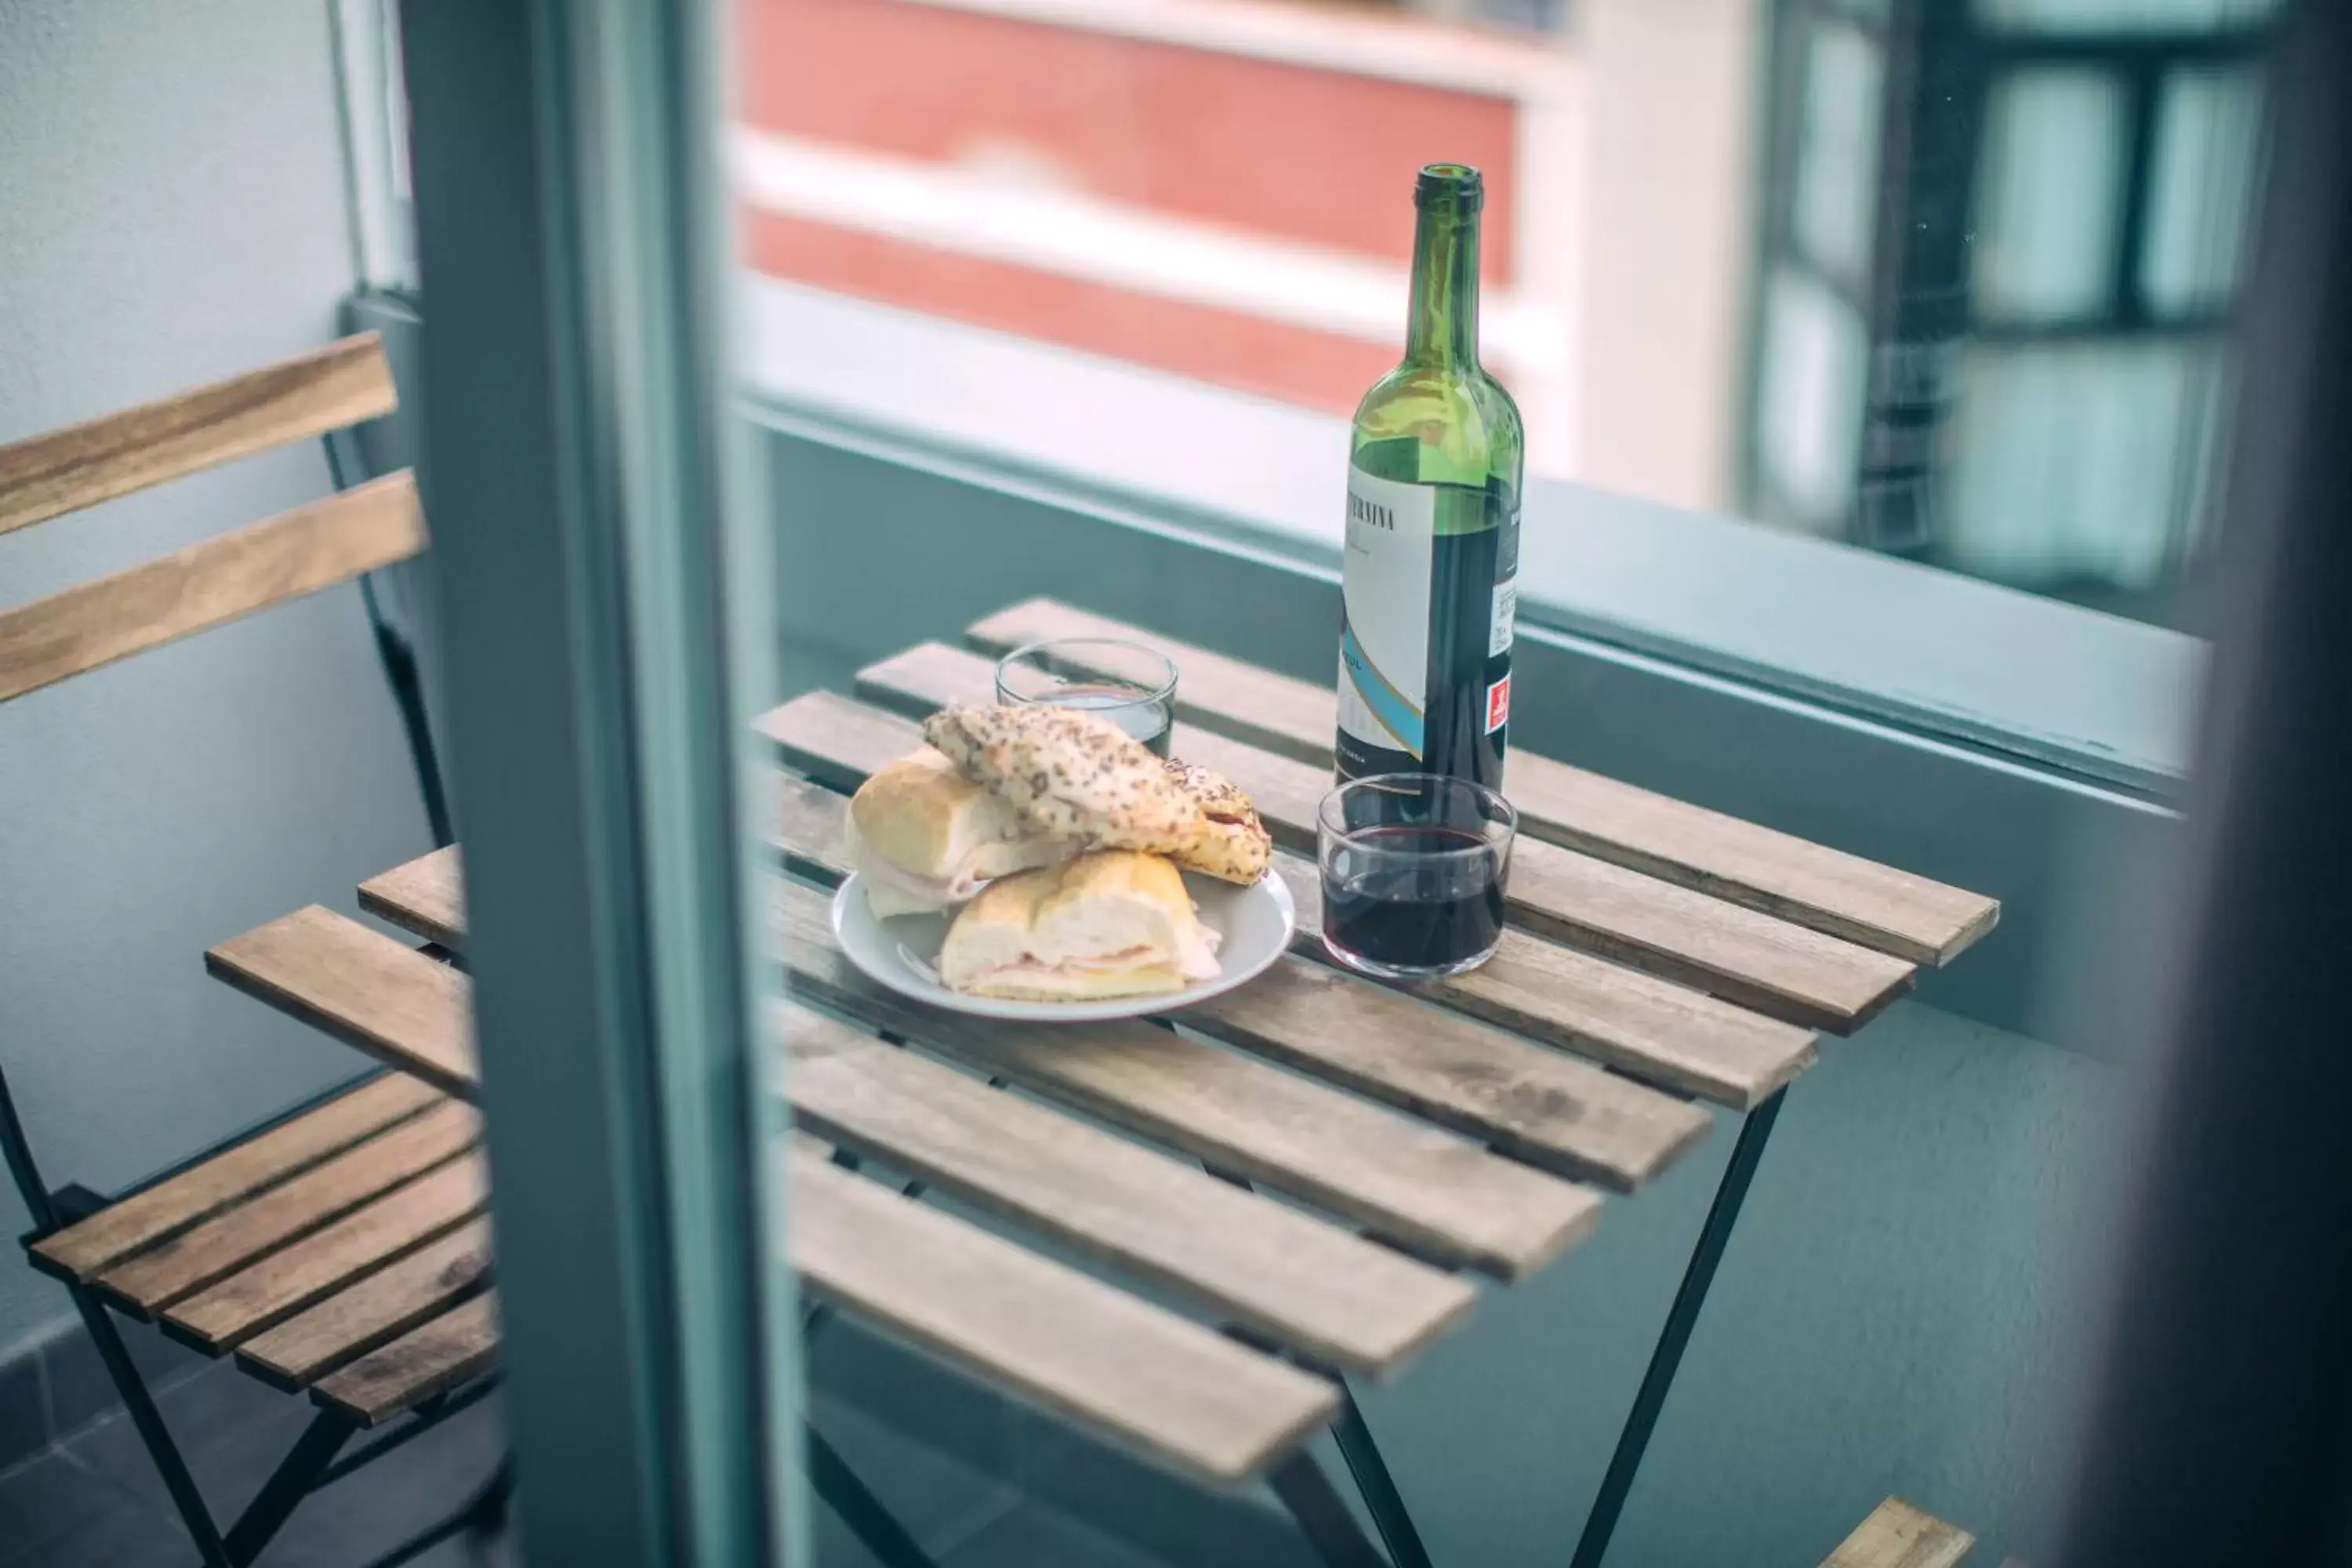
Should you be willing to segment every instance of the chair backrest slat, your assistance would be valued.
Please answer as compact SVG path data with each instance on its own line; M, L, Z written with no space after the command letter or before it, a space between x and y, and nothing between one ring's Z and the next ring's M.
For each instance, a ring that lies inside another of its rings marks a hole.
M392 413L398 400L377 333L352 336L298 358L0 448L0 535L295 439L313 437Z
M427 536L413 478L401 471L18 607L0 611L0 701L192 633L410 557L423 549Z

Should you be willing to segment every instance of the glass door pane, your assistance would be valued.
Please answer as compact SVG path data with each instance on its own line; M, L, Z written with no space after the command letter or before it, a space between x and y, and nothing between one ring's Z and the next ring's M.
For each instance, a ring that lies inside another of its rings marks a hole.
M522 1461L520 1534L547 1561L753 1564L806 1560L800 1482L799 1329L782 1165L789 1156L768 911L773 764L750 726L779 696L772 555L735 395L730 209L720 193L725 9L629 0L568 5L415 4L402 7L424 342L426 449L481 1084L492 1157L510 1426Z

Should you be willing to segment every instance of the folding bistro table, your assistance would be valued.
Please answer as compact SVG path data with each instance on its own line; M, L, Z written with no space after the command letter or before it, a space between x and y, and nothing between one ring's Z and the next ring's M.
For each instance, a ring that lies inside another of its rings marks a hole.
M1742 1129L1578 1545L1576 1564L1600 1563L1790 1082L1816 1058L1816 1030L1848 1034L1994 925L1995 901L1517 751L1508 790L1521 816L1504 942L1488 965L1407 995L1324 963L1313 849L1315 807L1329 779L1333 692L1046 601L1029 602L970 628L974 649L925 644L862 671L856 696L803 695L758 721L778 749L776 935L792 996L780 1016L796 1121L790 1254L812 1295L1132 1450L1213 1487L1265 1479L1329 1563L1419 1568L1429 1560L1349 1384L1391 1373L1475 1308L1468 1273L1515 1283L1555 1258L1597 1223L1605 1192L1633 1192L1688 1149L1710 1122L1702 1100L1744 1113ZM843 790L920 742L914 716L947 701L992 700L991 654L1046 637L1121 637L1163 649L1181 670L1175 752L1223 772L1253 795L1283 851L1276 861L1301 913L1296 951L1247 987L1161 1020L1037 1027L939 1013L866 983L833 946L825 905L845 869ZM466 941L459 861L451 848L363 883L359 904L430 943L420 950L313 906L213 949L215 974L462 1100L476 1093L467 981L446 959ZM472 1276L336 1352L347 1372L394 1365L412 1376L454 1342L478 1366L493 1351L482 1333L436 1336L431 1309L489 1322L486 1284ZM810 1447L815 1485L886 1562L927 1561L818 1437ZM1304 1444L1329 1425L1386 1550L1375 1549ZM312 1319L371 1277L316 1279L268 1321ZM1003 1219L1013 1240L909 1200L930 1187ZM1027 1249L1031 1238L1088 1257L1107 1279ZM877 1164L914 1179L903 1191L871 1175Z

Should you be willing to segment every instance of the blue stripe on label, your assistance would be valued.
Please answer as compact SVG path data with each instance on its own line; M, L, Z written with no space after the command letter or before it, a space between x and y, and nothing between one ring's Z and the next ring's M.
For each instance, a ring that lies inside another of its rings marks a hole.
M1416 759L1423 753L1423 717L1420 709L1406 701L1367 657L1350 627L1342 635L1342 657L1351 685L1374 716Z

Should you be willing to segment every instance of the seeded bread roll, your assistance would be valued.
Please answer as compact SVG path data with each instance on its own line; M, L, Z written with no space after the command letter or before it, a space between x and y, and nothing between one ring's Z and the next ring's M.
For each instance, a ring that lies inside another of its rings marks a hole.
M1223 775L1198 764L1172 759L1163 763L1169 773L1200 807L1207 824L1202 837L1192 847L1173 857L1181 867L1231 882L1250 886L1263 878L1271 866L1272 839L1248 795Z
M1181 857L1192 849L1207 833L1207 820L1198 804L1153 753L1107 720L1081 711L1040 705L1000 706L954 705L934 713L923 725L926 741L1014 809L1033 831L1096 847Z

